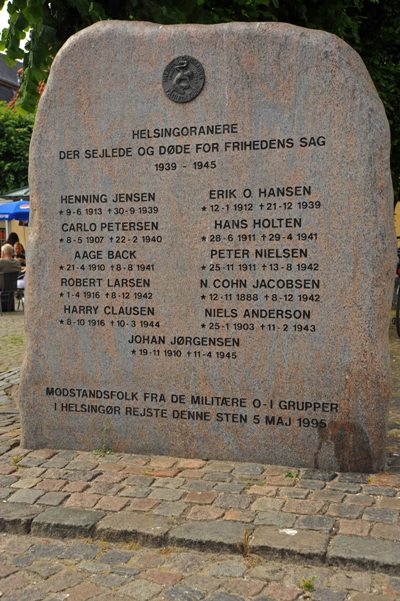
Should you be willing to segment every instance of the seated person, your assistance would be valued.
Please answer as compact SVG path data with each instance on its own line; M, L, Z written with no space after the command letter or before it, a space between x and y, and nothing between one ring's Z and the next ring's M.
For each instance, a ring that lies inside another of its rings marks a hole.
M21 267L25 267L26 265L25 250L23 246L20 242L16 242L13 249L14 251L14 259L18 261L20 263Z
M20 272L21 270L21 265L17 260L13 258L13 247L9 244L5 243L1 248L0 269L0 274L10 272L15 272L13 271Z
M12 247L17 242L19 242L19 238L17 234L15 232L11 232L8 237L6 241L6 243L11 245Z
M14 272L18 275L21 271L21 266L19 262L13 258L13 247L9 244L5 243L1 248L0 269L0 291L4 291L5 287L4 278L6 273ZM5 298L3 300L3 294L1 298L2 308L3 311L14 311L14 298L10 301Z

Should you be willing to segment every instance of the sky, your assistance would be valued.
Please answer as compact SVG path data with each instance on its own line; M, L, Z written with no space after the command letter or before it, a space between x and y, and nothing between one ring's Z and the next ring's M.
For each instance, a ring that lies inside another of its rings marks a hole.
M7 27L8 23L8 15L6 6L6 4L0 12L0 31L5 27Z
M1 32L3 28L8 26L8 21L7 2L0 12L0 32ZM19 45L22 47L24 47L24 41Z

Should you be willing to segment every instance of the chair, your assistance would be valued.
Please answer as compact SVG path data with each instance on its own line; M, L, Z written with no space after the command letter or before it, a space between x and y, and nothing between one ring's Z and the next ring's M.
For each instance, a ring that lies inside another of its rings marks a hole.
M25 272L19 275L17 281L17 291L15 295L15 299L18 301L17 310L18 311L19 310L21 305L22 305L22 309L24 312L24 303L25 281Z
M0 274L0 291L1 306L2 312L10 312L15 310L14 297L15 293L17 290L17 280L20 273L15 271L16 272L7 272Z

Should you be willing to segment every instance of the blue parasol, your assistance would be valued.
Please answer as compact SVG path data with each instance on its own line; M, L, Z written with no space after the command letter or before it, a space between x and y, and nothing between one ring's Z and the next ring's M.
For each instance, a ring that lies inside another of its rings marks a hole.
M21 200L19 201L6 203L2 205L0 203L0 220L12 220L27 221L29 220L30 204L28 201Z

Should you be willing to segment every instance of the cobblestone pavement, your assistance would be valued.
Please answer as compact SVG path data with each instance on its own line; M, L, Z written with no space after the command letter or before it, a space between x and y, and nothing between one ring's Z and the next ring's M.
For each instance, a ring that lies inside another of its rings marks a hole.
M388 437L388 470L379 474L349 474L248 463L194 460L169 457L48 450L27 451L19 446L19 418L16 404L21 356L23 351L23 315L0 316L0 459L0 583L1 601L115 600L242 601L248 599L263 601L293 601L298 598L319 601L392 601L400 599L400 342L391 330L391 355L394 379L394 390Z

